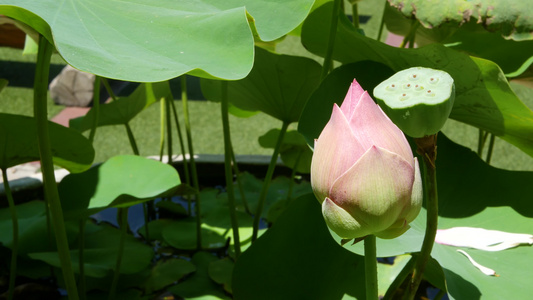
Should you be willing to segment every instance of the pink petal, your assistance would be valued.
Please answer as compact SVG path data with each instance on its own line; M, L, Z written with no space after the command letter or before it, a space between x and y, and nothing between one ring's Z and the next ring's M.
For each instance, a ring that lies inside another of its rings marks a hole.
M388 150L401 156L413 166L413 155L410 147L403 133L386 115L381 109L371 98L368 94L368 92L364 92L358 104L352 117L349 121L354 134L366 150L374 145Z
M371 233L363 226L347 212L342 208L337 205L330 199L326 198L322 205L322 212L325 220L329 228L342 238L347 239L362 237Z
M340 108L343 112L347 119L349 120L351 119L356 107L359 102L361 97L365 91L363 89L358 83L355 79L354 79L350 86L347 94Z
M365 151L355 137L350 129L347 121L339 107L335 103L331 118L323 130L319 137L315 142L314 152L311 165L311 183L316 196L321 203L328 194L330 188L335 180L348 170L359 158Z
M366 224L371 227L372 232L379 232L387 229L397 221L404 208L410 201L415 173L414 168L400 156L387 150L373 146L357 161L357 163L338 179L334 183L329 193L331 200L350 213L358 222Z

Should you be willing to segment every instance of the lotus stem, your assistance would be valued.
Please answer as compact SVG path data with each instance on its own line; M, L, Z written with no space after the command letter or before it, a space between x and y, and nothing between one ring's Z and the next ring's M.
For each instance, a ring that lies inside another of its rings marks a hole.
M414 37L416 36L416 32L420 24L418 21L417 19L413 20L409 31L402 41L402 42L399 47L400 48L405 48L408 42L410 42L410 47L412 48L411 44L414 44Z
M489 146L486 158L486 163L489 164L490 164L491 158L492 157L495 140L495 135L491 133L490 136Z
M120 275L120 271L122 259L122 256L124 251L125 241L128 229L128 208L117 208L117 217L121 231L120 236L116 262L114 275L108 299L112 300L116 299L116 292Z
M89 136L89 140L92 144L93 143L95 134L98 126L99 118L100 96L99 98L100 92L100 77L96 75L95 79L93 91L93 106L94 114L92 127Z
M414 268L416 260L415 256L411 256L410 260L407 263L388 288L387 291L383 297L382 300L390 300L394 299L396 293L409 274L411 274Z
M231 152L232 157L234 172L235 176L236 174L236 179L243 204L247 213L251 214L251 211L248 204L241 179L240 178L240 173L236 159L233 149L232 150L232 154Z
M430 258L437 231L438 219L438 199L436 173L436 167L435 163L437 152L437 134L415 139L418 148L417 152L423 157L425 173L425 184L427 217L425 234L421 250L416 262L413 274L408 286L405 298L410 300L414 299L417 290L421 282L423 273Z
M228 101L227 84L226 80L221 82L222 87L221 110L223 130L224 145L225 167L226 187L228 198L231 222L232 226L235 252L235 257L237 260L241 253L240 244L239 229L235 206L235 202L232 167L232 154L233 152L231 140L228 112Z
M109 84L108 80L106 78L100 77L103 84L105 88L112 100L112 101L116 101L117 99L117 98Z
M252 243L256 240L258 235L259 225L264 204L275 168L277 161L279 153L285 134L287 131L289 124L288 122L283 122L281 130L279 134L277 142L267 170L267 173L264 180L260 194L257 208L256 212L254 216L253 226Z
M174 101L173 102L173 98L170 102L173 114L174 121L176 125L181 152L183 157L183 162L185 178L187 184L190 185L190 179L188 161L186 155L186 149L185 149L183 136L181 131L181 127L178 118L178 116ZM187 97L186 86L186 84L184 88L182 85L182 99ZM185 93L184 91L185 88ZM189 209L190 211L190 206Z
M79 234L78 259L79 271L78 286L80 298L82 300L86 299L86 285L84 265L84 256L85 238L85 234L86 218L82 216L79 222Z
M379 30L376 39L378 41L380 41L383 33L383 30L385 26L385 18L386 8L388 1L386 0L384 2L384 4L382 16L380 22Z
M6 169L2 167L2 173L3 181L5 192L7 198L12 221L12 233L13 237L11 259L9 280L8 293L8 300L12 300L13 299L15 284L17 269L18 243L19 231L18 224L18 220L15 203L12 195L7 175Z
M182 98L182 103L183 107L185 128L190 159L191 167L191 173L193 185L196 191L196 220L197 242L197 249L200 250L202 246L201 227L201 205L198 179L195 161L190 122L188 105L188 101L187 97ZM186 75L181 75L181 82L182 90L186 85Z
M366 300L378 300L378 290L377 267L377 260L376 241L376 237L373 235L368 235L364 240L364 249L365 271Z
M48 130L47 107L47 91L50 62L53 46L42 35L39 40L39 47L35 73L34 88L34 114L36 121L38 140L43 178L43 183L47 204L49 207L55 235L59 258L67 292L70 300L79 300L78 293L74 275L72 268L71 259L60 200L55 178L51 147Z
M333 63L333 53L335 41L337 30L338 19L342 2L341 0L334 0L331 19L330 25L330 29L327 48L324 60L321 76L321 81L327 76L332 67Z
M124 124L126 129L130 145L134 154L138 156L139 155L140 155L137 145L137 144L130 126L128 122L127 122Z
M165 112L165 105L164 101L160 101L160 136L159 155L159 160L161 163L164 154L165 134L165 126L166 122L165 117L166 113Z
M352 7L352 20L353 24L356 29L359 29L360 25L359 21L358 6L357 1L353 1L351 5Z
M172 151L173 153L172 144L172 126L171 122L172 122L171 118L170 101L174 101L171 99L168 98L170 97L166 97L162 99L165 103L165 107L166 119L165 117L166 122L166 126L167 130L166 129L167 135L167 155L168 159L167 163L172 166Z

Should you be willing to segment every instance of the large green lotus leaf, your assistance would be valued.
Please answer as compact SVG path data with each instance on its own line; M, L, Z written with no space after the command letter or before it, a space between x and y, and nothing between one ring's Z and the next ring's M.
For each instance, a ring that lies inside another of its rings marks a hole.
M303 111L298 124L298 131L303 134L310 146L314 148L314 140L318 138L322 130L330 119L334 104L341 105L353 80L356 79L359 84L371 95L374 87L394 74L390 68L383 64L371 61L360 61L360 62L345 64L333 70L322 82L309 99Z
M228 101L240 109L251 111L261 111L287 123L297 122L306 101L319 83L321 70L320 65L312 59L301 57L275 54L256 46L256 56L253 69L247 77L238 81L228 82ZM206 98L213 101L221 101L221 81L202 79L201 84L203 93Z
M40 156L37 142L38 140L36 122L34 118L25 116L0 113L0 150L0 168L7 168L24 163L39 160ZM49 135L54 163L74 173L82 172L90 167L93 161L95 153L94 149L88 139L76 131L52 122L48 122Z
M438 143L437 174L439 197L439 228L444 229L461 226L482 228L517 233L526 233L533 234L533 203L530 198L533 193L533 172L522 172L501 170L487 165L472 151L456 144L440 133ZM432 255L443 268L449 294L456 299L476 299L481 294L488 299L497 299L508 298L519 299L533 290L527 282L533 275L533 270L523 268L524 262L533 259L532 247L524 247L496 252L486 252L462 248L481 264L496 270L500 277L486 276L477 269L454 247L435 244ZM423 208L418 217L410 224L411 228L404 235L392 240L377 239L378 256L385 257L420 251L425 228L426 212ZM343 245L346 249L362 255L364 250L361 242L355 245L350 243ZM331 232L335 240L340 242L340 238Z
M118 252L118 242L120 238L121 231L109 225L103 224L97 225L87 221L86 226L84 256L84 267L86 276L95 277L104 277L114 270L116 265L116 259ZM124 251L122 254L122 261L120 271L123 274L133 274L141 271L150 265L153 255L153 251L151 247L128 235L125 240ZM58 254L57 252L37 252L28 254L32 259L41 260L55 267L61 267ZM72 263L73 271L79 273L79 251L76 249L70 251Z
M297 27L307 15L312 5L313 0L279 0L273 1L239 0L222 1L214 0L181 1L165 0L156 1L144 0L131 1L85 0L71 0L63 1L1 0L0 13L28 24L52 42L65 60L75 68L105 77L130 81L151 82L166 80L190 72L196 75L211 76L228 79L240 79L247 75L253 64L254 42L246 14L251 15L250 19L261 38L266 41L277 39Z
M180 178L176 170L171 166L158 161L138 156L127 155L113 157L102 164L95 166L84 173L70 174L63 179L58 187L63 208L66 216L74 218L81 216L87 216L99 210L109 207L126 207L172 193L180 183Z
M459 27L451 24L444 24L436 28L426 28L422 26L417 26L415 42L418 46L422 46L432 43L441 43L453 49L465 52L470 55L490 60L498 64L507 76L515 77L523 73L533 62L533 41L518 41L506 39L498 32L490 32L484 29L483 25L471 20L471 21ZM385 22L389 31L402 36L408 35L412 25L412 20L405 18L397 9L387 6L385 13Z
M533 11L529 2L525 1L491 0L455 1L423 0L389 0L390 4L398 9L401 13L407 17L418 19L422 25L429 28L436 27L448 22L453 22L457 25L474 20L482 24L489 30L500 30L502 35L508 38L519 40L533 39Z
M312 152L308 146L304 137L297 131L289 130L291 131L287 131L283 139L280 151L280 156L284 164L300 173L308 174L310 171ZM275 148L280 131L279 129L272 129L258 139L260 145L265 148Z
M156 83L145 83L138 86L128 97L120 98L115 101L105 104L99 106L98 126L115 125L125 125L143 110L155 102L166 97L173 98L167 81ZM95 115L95 111L93 107L85 116L70 120L69 126L81 132L91 129L93 125Z
M217 258L211 254L206 252L196 252L192 258L192 262L196 265L196 272L186 280L177 284L169 288L168 291L185 299L200 299L204 300L227 299L231 299L225 295L224 291L221 286L216 283L210 278L208 273L209 265L217 260Z
M54 236L53 232L48 233L46 215L45 203L42 201L30 201L16 206L19 228L19 233L18 250L19 254L24 254L37 251L51 251L55 250ZM4 208L0 210L0 236L0 243L9 248L12 248L13 240L12 222L10 208ZM77 234L77 227L70 223L65 223L68 236L72 238ZM51 241L49 237L53 238Z
M364 268L363 257L345 251L330 238L326 225L322 218L320 206L313 194L308 194L293 201L278 221L247 250L240 256L234 267L232 287L235 299L341 299L348 296L364 300Z
M533 157L533 112L519 100L511 89L500 68L494 62L469 56L438 44L434 44L414 49L399 49L365 37L359 34L345 17L340 17L334 51L334 59L346 63L355 62L365 60L371 60L385 64L396 72L410 67L419 66L443 70L447 72L454 78L456 90L456 97L450 117L457 120L477 127L490 132L513 144ZM330 18L331 10L331 4L326 4L313 12L305 21L302 33L302 41L309 51L323 56L327 43L328 31L323 24L323 19Z

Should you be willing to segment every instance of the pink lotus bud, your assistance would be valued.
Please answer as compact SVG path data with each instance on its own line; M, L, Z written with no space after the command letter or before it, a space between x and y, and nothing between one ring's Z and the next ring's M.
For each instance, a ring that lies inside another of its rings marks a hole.
M328 226L341 237L347 239L362 237L373 234L381 238L395 238L407 231L410 222L414 220L420 211L422 200L422 184L418 162L413 156L410 146L401 130L394 124L374 102L366 91L354 80L340 109L335 103L331 118L315 143L311 167L311 182L314 193L322 205L322 212Z

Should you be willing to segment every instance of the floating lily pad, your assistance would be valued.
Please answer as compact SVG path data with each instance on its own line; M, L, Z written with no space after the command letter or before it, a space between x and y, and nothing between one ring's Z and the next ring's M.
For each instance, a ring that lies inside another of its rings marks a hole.
M66 216L73 218L81 216L87 216L99 210L109 207L126 207L172 193L180 183L180 179L176 170L170 165L139 156L126 155L112 157L104 163L94 167L83 173L69 175L64 178L58 187L63 208Z
M196 268L194 264L186 260L182 259L173 259L175 258L164 261L159 261L151 270L151 275L148 279L143 286L147 294L148 293L163 289L163 288L172 284L181 279L188 274L196 271Z
M103 224L96 225L89 222L86 226L84 257L84 267L86 276L95 277L103 277L110 274L116 265L116 259L118 251L118 240L120 239L121 231L111 226ZM122 262L120 270L121 274L131 274L139 272L146 268L150 263L153 256L153 251L151 247L128 235L125 240L125 246L122 256ZM60 268L61 266L57 252L36 252L27 254L32 258L43 261L55 267ZM73 272L79 272L79 250L70 250Z

